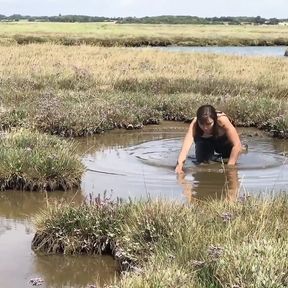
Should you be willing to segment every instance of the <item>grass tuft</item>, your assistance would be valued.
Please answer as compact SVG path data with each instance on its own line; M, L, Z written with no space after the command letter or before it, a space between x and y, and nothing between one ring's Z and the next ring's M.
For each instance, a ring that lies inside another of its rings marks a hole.
M110 253L118 260L121 271L128 271L119 282L114 284L113 288L140 287L216 287L286 287L288 266L287 259L287 231L286 227L288 207L287 195L281 195L274 199L242 199L236 203L216 201L209 203L199 203L192 206L161 200L133 202L120 202L102 201L98 200L94 203L73 207L66 205L51 206L35 219L37 230L32 245L33 249L38 252L74 254L81 253Z
M23 129L4 135L0 140L0 186L2 190L7 189L38 190L49 190L62 189L64 190L79 186L82 174L84 170L83 164L75 153L75 148L72 142L67 142L59 139L54 136L46 135L37 132Z

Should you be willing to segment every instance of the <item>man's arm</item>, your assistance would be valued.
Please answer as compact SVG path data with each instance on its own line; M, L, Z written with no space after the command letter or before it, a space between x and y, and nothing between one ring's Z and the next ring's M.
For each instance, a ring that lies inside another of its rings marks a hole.
M185 136L181 150L179 154L178 159L175 170L176 173L183 173L183 166L185 162L187 155L194 140L193 133L194 135L194 127L196 122L196 118L194 118L194 119L191 123Z
M227 164L230 165L235 165L237 161L242 150L241 142L238 134L235 128L230 121L227 116L226 116L218 119L220 126L223 127L229 140L233 147L232 148L230 156Z

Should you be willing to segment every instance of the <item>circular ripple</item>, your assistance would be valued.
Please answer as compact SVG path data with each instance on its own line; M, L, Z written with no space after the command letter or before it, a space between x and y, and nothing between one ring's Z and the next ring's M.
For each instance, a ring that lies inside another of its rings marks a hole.
M148 142L128 148L127 150L129 154L137 158L146 164L158 167L164 167L171 168L175 167L177 157L181 147L181 143L180 139L163 139L165 140L152 141ZM262 150L266 147L267 151L256 151L257 146L253 145L248 153L240 155L237 165L238 170L261 169L276 168L284 165L287 160L284 156L272 152L271 149L267 149L267 145L260 145ZM190 168L204 170L207 166L207 170L218 169L223 165L220 160L208 165L199 165L195 164L196 161L195 156L188 156L186 161L185 166ZM189 154L194 155L194 149Z
M248 153L241 155L233 173L219 162L195 165L194 144L185 163L185 179L179 179L174 171L175 166L182 143L183 137L179 138L179 134L157 133L150 134L146 132L140 144L131 143L125 147L117 145L117 137L114 146L110 144L108 148L85 156L83 160L87 168L87 172L82 182L82 187L86 193L100 193L104 191L113 191L113 195L121 198L132 197L146 197L149 193L150 197L164 197L175 198L191 196L201 198L217 197L232 187L241 187L240 191L252 193L264 193L287 191L288 181L288 164L287 157L281 155L286 146L282 146L283 142L278 142L270 138L248 138L243 140L249 145Z

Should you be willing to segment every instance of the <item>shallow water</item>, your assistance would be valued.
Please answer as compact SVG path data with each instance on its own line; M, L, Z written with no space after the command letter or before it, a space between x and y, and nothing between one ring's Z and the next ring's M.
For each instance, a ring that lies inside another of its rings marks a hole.
M201 46L197 47L171 46L166 47L154 47L150 49L156 49L173 52L192 52L211 53L231 55L246 56L257 56L272 57L270 56L277 57L281 57L285 58L284 54L286 49L286 46L222 46L224 47L218 46L211 46L203 47Z
M113 198L120 197L125 199L129 197L134 198L160 197L188 202L213 198L225 198L234 201L239 194L259 194L269 198L271 193L278 193L288 190L288 158L282 155L288 151L288 141L267 138L265 134L253 129L239 129L241 139L249 145L248 153L241 155L236 169L228 169L220 163L216 162L206 165L194 165L193 160L193 148L188 155L192 156L186 160L185 175L177 177L174 172L175 163L181 146L181 142L188 127L186 123L164 122L160 125L143 127L144 129L131 131L117 130L90 138L84 138L77 140L79 153L81 153L87 170L82 180L81 190L66 192L55 191L46 195L42 193L34 192L8 191L0 193L0 287L32 287L29 279L40 277L45 281L41 287L88 287L99 282L101 286L114 280L116 272L116 264L111 257L96 257L86 256L72 257L35 255L30 248L31 242L35 232L30 218L53 201L80 202L91 195L97 196L105 191Z
M30 217L34 215L38 211L46 207L47 201L51 202L56 201L80 202L84 199L80 191L72 191L68 193L58 192L49 193L48 198L43 194L38 192L7 191L0 193L0 253L1 257L0 266L0 287L6 288L31 287L30 279L40 278L44 281L41 287L86 287L99 283L101 288L106 283L113 282L117 266L112 257L104 256L90 257L92 256L81 256L73 257L36 255L31 249L31 243L35 232Z
M286 190L288 185L288 158L282 155L288 148L287 141L272 139L253 129L239 129L242 141L248 144L248 153L240 156L236 169L229 169L218 162L214 162L208 165L194 165L193 160L194 151L192 147L185 165L185 177L177 177L174 172L174 168L181 145L182 140L188 125L179 123L167 122L159 126L149 126L138 132L137 139L133 138L136 132L125 133L124 139L119 132L110 133L108 137L92 140L86 143L89 152L82 158L88 170L84 177L82 189L86 195L91 193L95 195L106 190L112 197L131 198L144 198L148 196L152 198L160 197L177 199L183 201L193 198L201 199L225 197L226 187L234 187L234 194L258 194L266 196ZM117 141L113 142L116 137Z

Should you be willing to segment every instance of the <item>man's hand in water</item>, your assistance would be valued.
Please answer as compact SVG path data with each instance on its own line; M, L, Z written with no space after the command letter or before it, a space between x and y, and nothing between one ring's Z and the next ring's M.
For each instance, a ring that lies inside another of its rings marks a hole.
M175 170L175 173L180 174L184 173L183 168L183 164L180 163L179 165L178 160L177 162Z

